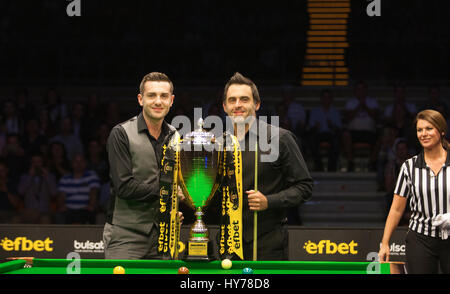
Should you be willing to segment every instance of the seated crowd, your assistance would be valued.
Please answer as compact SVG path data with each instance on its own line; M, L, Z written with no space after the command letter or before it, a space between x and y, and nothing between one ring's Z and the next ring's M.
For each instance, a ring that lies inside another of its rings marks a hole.
M117 102L110 102L103 105L97 95L91 94L85 102L65 103L54 89L49 90L42 101L30 101L26 89L20 89L15 93L15 97L2 103L0 118L0 223L81 224L103 224L109 193L109 168L105 146L111 128L130 116L122 111ZM370 97L367 83L360 81L354 85L353 97L349 97L343 107L338 107L334 101L333 89L322 89L315 106L306 110L301 103L301 98L294 101L292 94L286 91L274 107L259 110L261 115L278 115L280 126L290 130L297 136L300 147L311 171L355 171L355 149L362 145L368 148L368 170L376 172L380 191L386 191L386 205L390 206L397 173L403 161L420 150L413 126L414 114L423 109L436 109L448 118L449 110L445 100L440 97L439 86L430 86L421 106L408 100L405 86L400 85L394 86L392 102L383 108L375 97ZM193 105L187 96L180 96L184 103L175 103L170 115L189 114L186 105ZM223 115L220 102L207 104L206 114ZM342 165L341 159L345 159L346 167ZM328 159L324 167L323 157Z

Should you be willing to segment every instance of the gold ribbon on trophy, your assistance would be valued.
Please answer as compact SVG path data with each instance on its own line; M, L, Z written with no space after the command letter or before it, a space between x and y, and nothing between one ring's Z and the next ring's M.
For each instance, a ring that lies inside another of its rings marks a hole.
M157 252L165 258L178 259L179 248L180 244L180 222L178 214L178 184L179 162L179 143L180 137L177 131L175 132L168 145L164 144L163 147L163 156L161 162L160 180L159 221L159 235Z
M243 196L242 173L242 161L239 143L236 137L228 133L224 133L225 141L229 143L231 141L231 150L228 148L224 149L223 156L223 168L222 201L219 250L219 254L222 259L227 258L232 259L236 256L243 260L242 227L242 208Z

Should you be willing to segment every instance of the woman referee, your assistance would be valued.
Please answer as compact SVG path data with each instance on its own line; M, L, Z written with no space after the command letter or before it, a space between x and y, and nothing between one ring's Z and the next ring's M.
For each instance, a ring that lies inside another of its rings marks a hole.
M448 235L450 231L450 163L449 144L444 137L447 131L447 125L445 119L439 112L432 110L424 110L417 114L415 122L418 140L423 148L421 153L405 161L400 170L394 192L394 198L386 222L380 250L378 254L381 262L389 260L389 241L403 214L408 200L411 208L411 216L409 222L409 229L406 236L406 264L407 272L413 274L438 274L439 265L443 273L450 274L450 239Z

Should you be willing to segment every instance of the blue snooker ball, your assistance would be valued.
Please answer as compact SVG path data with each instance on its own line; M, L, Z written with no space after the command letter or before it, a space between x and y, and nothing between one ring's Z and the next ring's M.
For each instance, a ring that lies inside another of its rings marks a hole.
M243 269L242 273L245 274L253 274L253 270L251 268L247 267Z

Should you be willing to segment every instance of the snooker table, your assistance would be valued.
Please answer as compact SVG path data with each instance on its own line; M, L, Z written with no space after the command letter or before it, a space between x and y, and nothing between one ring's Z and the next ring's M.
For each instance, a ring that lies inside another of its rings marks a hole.
M208 262L198 261L166 260L116 260L94 259L79 259L79 274L113 274L114 267L121 266L125 269L125 274L177 274L180 267L187 267L190 274L242 274L242 270L246 267L252 268L255 274L365 274L370 273L391 274L391 263L347 262L291 261L233 261L232 268L227 270L221 268L221 261L212 261ZM18 259L0 263L0 274L60 274L73 273L73 268L74 260L66 259L51 259L30 258L26 259ZM375 267L377 271L373 272Z

